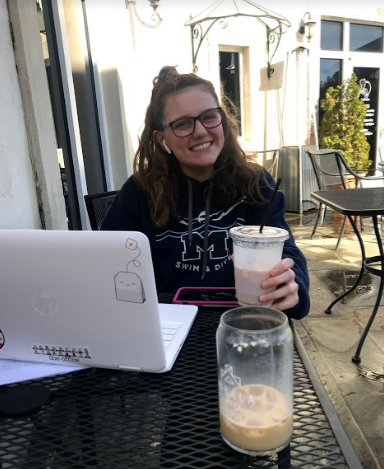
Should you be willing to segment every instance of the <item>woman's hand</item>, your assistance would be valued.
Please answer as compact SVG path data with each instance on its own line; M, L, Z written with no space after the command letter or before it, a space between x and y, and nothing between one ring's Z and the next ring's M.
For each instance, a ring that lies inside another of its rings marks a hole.
M295 280L295 274L292 268L294 265L294 261L288 257L280 261L271 271L271 276L262 283L262 287L266 289L276 287L275 291L264 293L260 296L260 301L263 303L268 303L272 301L272 307L281 311L294 307L299 301L298 291L299 287Z

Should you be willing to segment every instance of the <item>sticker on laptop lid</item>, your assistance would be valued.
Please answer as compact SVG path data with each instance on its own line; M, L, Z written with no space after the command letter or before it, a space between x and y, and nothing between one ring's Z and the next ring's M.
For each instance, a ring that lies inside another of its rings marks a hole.
M127 254L127 272L122 271L117 273L114 278L115 284L116 299L119 301L138 303L144 303L146 299L142 280L138 274L130 271L130 264L132 264L138 269L142 264L136 259L141 255L141 251L136 240L129 238L127 238L125 246L128 251Z
M32 306L35 311L39 314L44 316L51 317L55 316L58 312L58 303L55 295L49 292L44 290L44 291L35 292L32 298Z
M5 338L3 333L1 329L0 330L0 351L4 346L5 342Z
M82 363L86 363L86 360L91 359L91 356L88 347L71 346L59 345L37 344L33 344L32 349L35 355L41 355L48 356L51 361L56 362Z

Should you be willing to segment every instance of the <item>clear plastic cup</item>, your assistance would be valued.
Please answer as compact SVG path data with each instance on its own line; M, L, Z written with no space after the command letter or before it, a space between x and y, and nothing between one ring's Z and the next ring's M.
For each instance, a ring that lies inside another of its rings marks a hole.
M281 259L285 240L289 238L289 232L281 228L265 226L260 234L260 226L240 226L230 229L229 234L233 240L234 265L235 277L236 296L240 305L246 306L251 305L257 305L270 306L271 304L260 302L259 298L261 294L274 290L274 288L264 290L261 286L262 282L270 276L271 269L278 264Z

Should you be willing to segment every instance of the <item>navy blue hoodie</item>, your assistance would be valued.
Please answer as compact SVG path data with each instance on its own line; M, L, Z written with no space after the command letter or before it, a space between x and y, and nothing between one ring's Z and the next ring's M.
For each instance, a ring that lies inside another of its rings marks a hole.
M232 249L232 241L229 235L229 228L244 225L260 225L266 210L266 205L260 206L251 205L242 198L225 210L210 193L211 181L199 182L179 173L179 213L186 215L178 222L171 224L166 228L157 228L152 221L146 196L131 176L117 195L102 225L102 230L122 230L143 232L149 238L158 294L167 293L175 293L181 286L208 286L215 287L234 286L234 267L231 259ZM296 245L289 227L285 220L286 203L283 193L278 192L266 224L286 229L290 234L290 238L284 243L283 258L291 257L295 263L294 270L299 288L299 304L285 312L290 318L300 319L309 313L309 280L306 259ZM272 195L272 189L261 182L261 191L268 201ZM266 172L270 185L275 186L273 178ZM208 211L209 217L205 216Z

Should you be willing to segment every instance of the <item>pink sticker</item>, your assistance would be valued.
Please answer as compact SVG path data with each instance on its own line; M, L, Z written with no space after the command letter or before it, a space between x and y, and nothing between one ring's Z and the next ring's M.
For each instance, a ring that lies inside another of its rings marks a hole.
M0 330L0 349L2 349L5 343L5 338L3 333L1 329Z
M137 241L133 239L129 238L128 238L126 242L126 248L131 250L135 250L137 247Z

